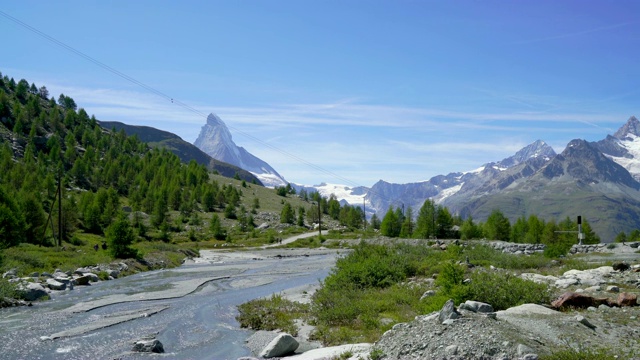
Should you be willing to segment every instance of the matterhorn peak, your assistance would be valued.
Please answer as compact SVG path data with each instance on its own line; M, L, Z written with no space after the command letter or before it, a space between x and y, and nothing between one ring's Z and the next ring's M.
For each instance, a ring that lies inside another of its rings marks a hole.
M194 144L197 147L215 159L235 165L254 174L265 186L279 186L287 184L286 180L280 175L268 164L250 153L242 147L237 146L233 140L231 134L223 120L212 112L207 118L207 123L203 126L199 135Z
M631 116L628 120L614 135L614 137L620 140L623 140L628 137L628 135L640 136L640 122L635 116Z
M210 113L207 118L207 124L213 126L225 126L226 128L226 125L222 119L220 117L213 113Z

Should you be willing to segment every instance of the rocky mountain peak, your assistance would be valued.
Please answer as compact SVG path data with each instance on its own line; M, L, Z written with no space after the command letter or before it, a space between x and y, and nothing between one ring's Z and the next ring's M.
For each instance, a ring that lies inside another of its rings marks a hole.
M510 157L506 158L499 162L500 166L508 168L526 161L533 158L542 158L548 161L556 155L556 153L553 148L541 140L537 140L518 151L516 154Z
M197 147L215 159L229 163L239 167L252 173L266 186L279 186L288 184L285 179L280 175L268 164L250 153L242 147L237 146L233 140L230 132L223 120L212 112L207 118L207 123L203 126L199 135L194 144Z
M226 125L222 119L215 114L214 113L210 113L207 118L207 124L211 126L224 126L226 129Z
M606 156L597 149L596 146L582 139L575 139L570 141L565 149L558 158L563 164L564 171L580 182L587 183L593 183L606 182L622 184L634 189L638 189L640 184L634 180L630 173L624 168ZM554 164L550 164L550 169Z
M628 120L614 135L614 137L621 140L625 140L629 135L640 136L640 122L635 116L631 116Z

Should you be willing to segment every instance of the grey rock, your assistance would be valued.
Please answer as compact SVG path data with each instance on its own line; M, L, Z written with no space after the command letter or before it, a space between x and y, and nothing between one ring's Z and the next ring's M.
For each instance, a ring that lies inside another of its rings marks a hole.
M4 273L3 272L2 278L13 278L17 276L17 269L13 268L15 269L11 269Z
M489 304L481 302L468 300L465 303L461 304L460 308L475 312L484 313L491 313L494 311L492 306Z
M20 289L22 290L24 299L28 301L34 301L49 295L43 286L37 283L28 283Z
M43 277L51 278L53 277L50 273L46 272L42 272L41 275Z
M91 277L87 276L88 275L85 275L75 278L75 283L82 286L89 285L90 281L91 281Z
M284 333L279 335L274 339L263 349L259 355L264 358L282 357L294 352L298 348L299 344L298 341L289 334Z
M527 354L521 357L521 360L538 360L539 358L540 357L536 354L530 353L532 354Z
M458 346L456 345L450 345L445 348L445 351L447 355L457 355L458 351Z
M612 285L610 287L609 285L606 289L607 292L616 293L618 293L620 290L618 286Z
M107 268L106 272L109 276L115 279L118 278L118 277L120 273L118 270L108 269Z
M98 276L96 274L89 272L88 273L84 273L84 277L85 276L89 277L91 283L92 282L98 282L100 280Z
M55 290L65 290L67 286L67 284L66 283L57 281L53 279L47 279L46 282L47 285L50 289Z
M579 280L574 278L570 278L566 279L560 279L555 282L555 286L561 288L566 288L570 286L579 284Z
M518 344L517 347L517 352L518 356L523 356L527 354L530 354L534 352L534 350L528 346L523 344Z
M445 320L452 319L456 319L460 317L460 313L455 309L454 303L452 299L449 299L445 304L441 310L439 314L439 321L443 324Z
M142 340L135 342L132 351L137 352L145 352L160 353L164 353L164 348L162 343L156 339L151 340Z
M595 329L596 327L587 320L584 316L580 315L578 315L575 317L576 321L577 321L582 324L591 329Z
M435 295L436 294L435 290L428 290L424 292L420 299L420 300L424 300L424 299Z
M41 275L37 272L33 272L28 276L33 278L37 278Z

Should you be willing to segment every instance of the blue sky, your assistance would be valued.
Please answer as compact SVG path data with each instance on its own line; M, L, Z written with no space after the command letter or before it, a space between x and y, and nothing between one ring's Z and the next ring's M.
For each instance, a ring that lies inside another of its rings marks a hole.
M210 112L218 114L230 128L235 142L272 165L288 181L309 185L323 182L370 186L380 179L397 183L417 182L447 172L471 170L487 162L500 160L540 138L560 152L571 139L599 140L614 132L632 115L640 116L638 80L640 76L640 3L633 1L184 1L21 1L0 4L0 10L62 43L172 98L174 102L148 91L0 15L1 48L0 71L9 76L47 86L52 95L66 94L99 119L151 126L175 133L193 143ZM179 106L180 101L196 111Z

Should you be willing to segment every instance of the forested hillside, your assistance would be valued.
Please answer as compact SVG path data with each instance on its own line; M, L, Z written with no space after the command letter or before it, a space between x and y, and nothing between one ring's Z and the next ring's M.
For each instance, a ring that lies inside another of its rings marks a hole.
M135 136L126 136L123 131L110 131L99 126L96 118L77 106L74 99L61 93L57 98L50 95L46 87L32 84L23 79L17 82L12 78L0 74L0 205L0 248L14 246L23 242L46 245L54 243L52 237L58 238L58 206L55 202L59 178L62 190L62 238L69 241L77 230L88 233L103 234L120 214L123 208L150 214L149 223L166 234L173 227L168 218L169 211L176 211L188 218L194 210L212 211L230 204L237 207L241 191L230 185L222 185L210 180L210 175L205 167L196 163L182 164L177 156L165 150L151 149ZM144 222L134 221L141 235L145 235Z

